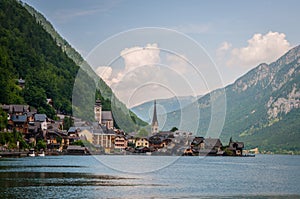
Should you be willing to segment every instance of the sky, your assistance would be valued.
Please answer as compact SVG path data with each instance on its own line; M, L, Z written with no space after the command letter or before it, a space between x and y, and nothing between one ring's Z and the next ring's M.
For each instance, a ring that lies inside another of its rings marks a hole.
M227 1L177 0L153 1L127 0L104 1L96 0L65 0L23 0L43 14L52 24L62 37L66 39L90 64L97 74L103 78L121 100L129 107L154 99L188 95L196 96L201 95L234 82L238 78L261 63L270 63L276 60L290 49L300 44L299 38L300 32L299 22L300 16L300 1L296 0L262 0L245 1L231 0Z

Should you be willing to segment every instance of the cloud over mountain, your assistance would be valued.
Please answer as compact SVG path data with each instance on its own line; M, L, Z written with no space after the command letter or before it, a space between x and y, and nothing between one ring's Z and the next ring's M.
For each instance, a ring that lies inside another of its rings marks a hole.
M290 43L288 42L284 33L274 32L270 31L269 33L263 34L258 33L253 35L252 38L247 41L248 45L240 48L233 48L231 43L227 42L223 42L217 50L218 56L226 55L230 56L225 62L227 66L232 67L239 67L250 68L263 62L268 63L272 62L281 55L288 51L291 47Z

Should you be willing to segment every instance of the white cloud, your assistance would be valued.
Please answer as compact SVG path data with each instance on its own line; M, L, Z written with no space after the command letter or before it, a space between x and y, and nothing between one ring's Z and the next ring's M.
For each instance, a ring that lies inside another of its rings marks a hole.
M134 69L134 68L146 65L151 65L156 64L160 62L160 57L159 55L160 51L157 44L153 43L155 44L148 44L144 47L138 47L138 46L130 48L127 48L122 51L120 55L123 57L125 64L125 71L128 71Z
M111 80L110 80L112 73L112 68L108 66L101 66L99 67L95 70L96 74L100 77L109 85L111 84Z
M143 66L151 66L160 63L160 51L157 44L153 43L155 44L148 44L144 47L140 47L136 46L135 47L127 48L120 52L120 56L123 58L124 62L124 69L122 69L118 71L113 71L113 68L109 66L99 66L95 71L99 77L100 76L109 86L112 86L121 82L124 77L129 74L132 79L135 74L134 71ZM146 75L148 74L143 74Z
M291 48L290 43L286 40L286 36L284 33L272 32L271 31L264 35L260 34L254 34L252 38L248 40L248 44L246 47L230 49L231 46L225 41L222 46L218 49L230 50L230 58L226 61L227 66L236 67L242 67L246 68L253 67L263 62L266 63L270 63L276 60Z
M228 42L227 43L226 41L222 43L218 49L218 51L224 51L229 50L232 46L232 44Z
M129 107L147 100L171 97L182 95L188 95L194 91L190 83L190 71L192 71L191 66L184 55L177 54L173 54L167 51L160 50L157 44L148 44L144 47L136 46L122 50L120 53L121 58L123 58L124 65L115 65L118 67L108 66L100 66L95 71L113 90L117 97Z
M120 55L124 60L124 65L125 63L124 69L118 72L117 75L112 78L111 84L118 84L123 79L126 74L130 73L131 76L135 73L131 73L133 71L142 66L151 66L159 63L160 61L160 51L157 44L153 43L155 44L148 44L144 47L140 47L136 46L135 47L127 48L121 51Z
M188 65L187 58L183 55L171 54L167 54L166 57L166 62L169 67L173 70L180 74L183 74L187 72Z

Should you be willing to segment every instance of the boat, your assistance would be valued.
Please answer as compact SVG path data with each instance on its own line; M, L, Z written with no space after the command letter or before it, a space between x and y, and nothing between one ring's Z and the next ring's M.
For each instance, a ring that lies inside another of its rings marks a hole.
M45 156L45 154L43 150L42 152L38 153L38 156L43 157Z
M29 153L28 151L28 156L31 157L35 157L35 150L34 149L30 149Z
M150 152L146 152L146 155L152 155L152 153Z

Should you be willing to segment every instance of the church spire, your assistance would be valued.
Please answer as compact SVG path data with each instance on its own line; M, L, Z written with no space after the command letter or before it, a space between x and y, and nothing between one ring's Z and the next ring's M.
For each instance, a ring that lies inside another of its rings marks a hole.
M158 133L158 122L157 117L156 104L156 100L154 100L154 108L152 122L151 127L151 131L152 135Z

